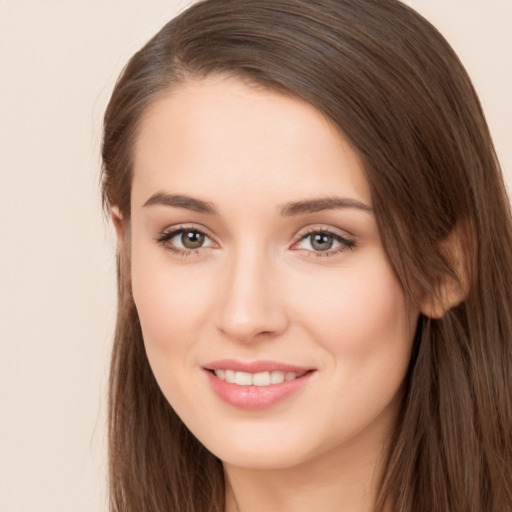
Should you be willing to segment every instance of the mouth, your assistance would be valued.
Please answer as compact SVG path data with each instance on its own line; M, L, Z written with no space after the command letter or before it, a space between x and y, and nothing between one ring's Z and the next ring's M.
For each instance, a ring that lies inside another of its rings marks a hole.
M307 386L316 369L265 361L247 363L231 360L225 360L208 364L204 367L212 390L220 399L230 405L240 409L253 410L259 410L269 408L295 394Z

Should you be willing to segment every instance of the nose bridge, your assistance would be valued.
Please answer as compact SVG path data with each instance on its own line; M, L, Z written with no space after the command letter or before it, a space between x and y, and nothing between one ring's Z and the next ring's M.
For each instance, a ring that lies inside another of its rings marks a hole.
M277 285L277 271L271 257L260 247L255 244L248 244L233 251L227 259L222 290L223 295L219 301L220 308L219 321L219 329L229 336L240 341L250 341L261 335L274 336L282 332L286 326L286 316Z

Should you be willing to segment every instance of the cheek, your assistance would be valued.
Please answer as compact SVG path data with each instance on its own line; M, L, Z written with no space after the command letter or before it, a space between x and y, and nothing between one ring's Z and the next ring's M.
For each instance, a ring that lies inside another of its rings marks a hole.
M301 295L299 300L303 318L309 319L306 325L311 337L329 353L331 362L330 367L333 373L343 379L345 386L349 383L357 389L380 389L389 395L403 381L409 362L417 315L408 313L403 290L386 259L380 256L358 260L357 265L341 268L320 280L305 284L309 292Z
M374 343L378 338L393 337L398 336L402 338L410 332L406 310L405 298L401 287L390 268L384 263L378 262L371 265L360 265L361 269L347 268L326 275L323 281L318 279L318 275L309 283L304 283L303 288L309 290L300 294L294 293L300 308L311 320L311 324L324 331L326 340L337 338L338 340L360 346Z
M304 323L307 327L310 338L315 340L327 356L324 372L327 382L331 383L334 395L315 400L314 413L319 416L330 410L326 422L337 426L337 432L349 437L373 424L378 425L377 417L392 423L403 383L409 364L416 321L415 314L409 316L402 287L385 260L381 258L371 263L367 262L359 268L348 266L324 281L330 293L319 292L322 283L317 280L316 285L307 287L312 291L301 296Z
M140 321L146 348L151 361L160 361L164 363L174 360L173 356L178 352L193 346L194 337L198 334L204 324L209 306L211 293L207 285L208 279L204 269L185 270L180 266L172 265L164 251L133 245L131 266L133 295Z

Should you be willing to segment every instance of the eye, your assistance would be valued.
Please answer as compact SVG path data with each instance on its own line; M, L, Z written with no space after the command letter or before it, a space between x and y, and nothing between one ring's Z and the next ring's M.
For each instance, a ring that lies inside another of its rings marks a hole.
M318 254L324 256L330 255L350 249L355 246L355 242L338 234L325 230L316 230L308 232L301 237L300 240L293 245L291 249L307 250Z
M177 239L174 244L180 243L183 248L190 249L196 249L202 247L206 239L206 235L198 231L194 230L184 230L179 234L175 236L171 240Z
M215 245L211 238L202 231L196 228L188 228L180 227L163 233L157 240L161 244L167 248L177 253L183 254L203 248Z

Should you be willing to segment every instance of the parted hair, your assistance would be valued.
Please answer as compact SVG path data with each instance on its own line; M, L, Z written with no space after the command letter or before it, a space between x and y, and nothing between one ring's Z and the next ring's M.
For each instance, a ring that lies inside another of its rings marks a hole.
M374 509L378 511L390 503L393 512L504 512L512 510L512 235L510 209L500 169L483 112L467 73L449 44L429 22L397 0L205 0L196 3L171 21L129 60L116 85L104 117L102 186L105 209L119 208L129 241L133 149L143 114L154 101L186 82L222 73L276 92L303 99L335 123L359 155L372 193L372 202L384 248L411 306L431 296L443 313L431 316L420 315L396 427L388 448ZM146 357L140 325L131 292L129 251L118 251L118 310L109 386L109 433L110 511L115 512L221 512L225 509L223 465L187 429L160 391ZM444 309L442 290L448 282L464 291L461 303Z

